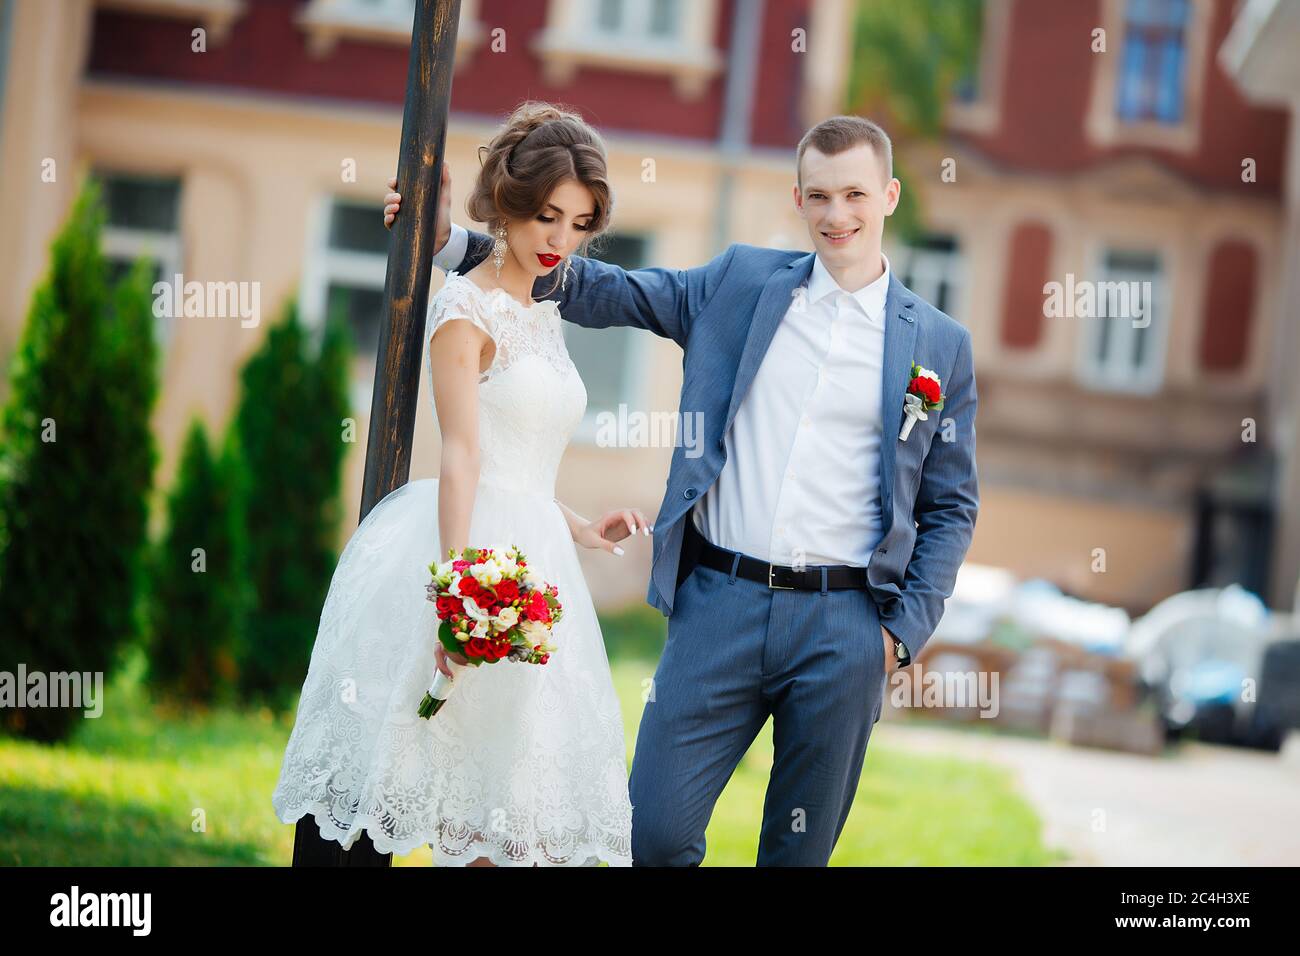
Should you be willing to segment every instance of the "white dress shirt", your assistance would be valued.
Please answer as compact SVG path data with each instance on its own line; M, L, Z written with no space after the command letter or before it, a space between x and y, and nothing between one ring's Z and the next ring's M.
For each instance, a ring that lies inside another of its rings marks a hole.
M840 287L817 256L802 305L797 296L783 317L725 439L727 459L719 477L692 510L697 528L714 544L780 565L846 564L866 567L882 534L879 496L884 318L890 271L888 259L882 254L884 271L878 279L852 293Z

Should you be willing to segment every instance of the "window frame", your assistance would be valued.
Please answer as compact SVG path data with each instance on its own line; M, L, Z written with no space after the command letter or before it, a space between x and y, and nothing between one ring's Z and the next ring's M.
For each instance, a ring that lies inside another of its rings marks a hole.
M182 214L185 192L184 175L116 167L93 165L90 174L106 188L108 180L115 178L174 181L177 187L176 222L172 231L164 231L113 224L109 218L107 207L101 235L101 252L105 259L133 261L141 257L157 260L164 273L159 281L173 284L177 274L184 274L185 247L182 236ZM175 338L177 318L170 315L155 316L155 334L161 356L167 354Z
M1114 280L1105 263L1111 253L1151 255L1156 260L1158 268L1152 287L1152 311L1150 324L1146 328L1152 335L1143 366L1136 369L1130 366L1117 370L1111 366L1118 364L1113 358L1102 359L1097 355L1103 324L1099 317L1063 317L1061 321L1080 322L1076 376L1081 384L1093 391L1145 395L1157 394L1165 385L1170 320L1174 312L1170 299L1176 287L1175 276L1176 261L1171 251L1158 245L1121 238L1094 241L1089 244L1087 259L1091 266L1086 275L1093 276L1097 284ZM1131 318L1121 322L1126 345L1132 341L1132 335L1139 330L1133 327ZM1119 352L1119 347L1111 346L1110 352Z

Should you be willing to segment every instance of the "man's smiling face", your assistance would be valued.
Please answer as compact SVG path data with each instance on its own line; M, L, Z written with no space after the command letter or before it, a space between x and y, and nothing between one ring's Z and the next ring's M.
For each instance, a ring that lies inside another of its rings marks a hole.
M801 183L794 186L794 204L806 223L817 254L828 267L846 267L866 261L880 251L884 220L897 206L901 186L898 180L887 176L874 149L869 144L863 143L833 155L826 155L811 145L805 150L801 165Z

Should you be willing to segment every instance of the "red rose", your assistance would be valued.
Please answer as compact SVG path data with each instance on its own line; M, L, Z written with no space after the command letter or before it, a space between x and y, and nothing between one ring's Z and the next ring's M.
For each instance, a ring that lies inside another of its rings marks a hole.
M463 602L459 598L449 595L439 596L436 603L438 616L444 619L463 612Z
M495 590L498 600L505 604L510 604L519 598L519 592L517 582L511 579L505 579L496 586Z
M526 606L527 617L531 620L547 623L551 620L550 610L543 595L539 592L534 591L531 596Z
M476 580L470 576L465 576L460 579L459 590L461 596L474 599L476 604L481 604L480 596L483 592L482 588Z
M481 658L486 658L490 650L490 646L486 640L482 638L470 638L465 644L466 651L469 656Z
M922 397L928 402L935 403L940 400L940 386L933 378L918 376L911 381L908 391Z

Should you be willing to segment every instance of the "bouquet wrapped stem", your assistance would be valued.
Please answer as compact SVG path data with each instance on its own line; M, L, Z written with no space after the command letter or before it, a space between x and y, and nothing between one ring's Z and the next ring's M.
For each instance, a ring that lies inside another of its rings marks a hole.
M436 638L445 650L465 657L471 667L507 660L544 665L555 648L548 640L563 611L557 588L538 577L516 546L501 552L488 548L466 548L460 553L448 550L448 561L429 565L432 578L426 589L440 620ZM455 681L438 670L418 709L419 716L427 719L437 714L450 695Z

